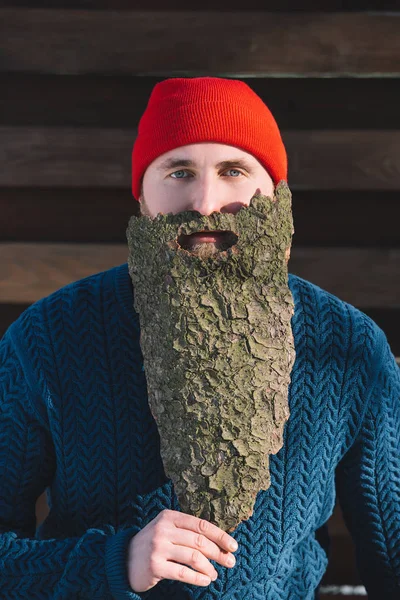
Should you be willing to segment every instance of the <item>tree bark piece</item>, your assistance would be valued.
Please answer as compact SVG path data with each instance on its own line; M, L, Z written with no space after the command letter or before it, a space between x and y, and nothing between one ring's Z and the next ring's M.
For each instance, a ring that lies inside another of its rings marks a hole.
M287 267L293 231L290 190L285 182L279 182L272 199L257 193L236 215L216 212L206 216L194 211L163 215L159 213L155 218L131 216L127 230L129 251L128 266L134 289L134 308L139 313L141 332L140 342L145 366L149 404L159 431L161 454L166 475L171 478L182 510L210 521L227 531L233 531L241 521L251 517L258 491L269 489L269 455L277 453L283 444L284 425L289 417L288 390L295 355L291 321L294 310L293 298L289 288ZM182 247L178 241L195 232L206 230L226 230L236 243L206 258Z

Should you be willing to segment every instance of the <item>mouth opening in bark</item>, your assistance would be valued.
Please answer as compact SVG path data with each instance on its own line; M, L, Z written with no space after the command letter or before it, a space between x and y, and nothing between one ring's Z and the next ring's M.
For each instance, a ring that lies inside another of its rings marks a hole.
M195 232L189 235L182 234L177 237L177 242L182 249L189 251L191 251L200 244L208 244L213 243L219 251L224 251L235 245L238 240L238 235L231 231L227 230L207 230Z

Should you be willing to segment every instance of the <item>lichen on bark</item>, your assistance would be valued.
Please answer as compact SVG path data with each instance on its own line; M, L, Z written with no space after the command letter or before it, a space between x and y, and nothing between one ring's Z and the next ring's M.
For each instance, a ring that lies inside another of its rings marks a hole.
M207 216L195 211L161 214L153 218L131 216L127 229L129 273L133 283L134 305L140 320L140 344L142 349L150 408L159 432L161 455L166 475L171 477L182 511L211 521L229 533L252 514L257 493L270 487L269 455L277 453L283 444L284 426L289 417L288 390L295 354L291 323L294 310L293 298L289 288L287 267L293 231L290 188L283 180L276 186L273 198L255 194L248 205L235 214L215 212ZM182 247L177 241L195 232L204 230L230 230L237 241L234 245L205 259Z

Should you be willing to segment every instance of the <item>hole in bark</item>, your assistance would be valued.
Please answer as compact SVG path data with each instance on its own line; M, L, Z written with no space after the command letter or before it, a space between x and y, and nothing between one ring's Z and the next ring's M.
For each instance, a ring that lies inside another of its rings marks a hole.
M194 395L195 394L190 393L188 396L187 400L187 404L190 406L196 404L196 399Z
M231 231L227 230L216 230L214 231L201 231L186 235L183 234L177 237L177 242L182 249L189 251L193 250L193 247L199 244L204 244L213 243L219 251L225 251L237 243L238 235ZM216 236L216 241L214 242L199 241L197 236L200 235L208 237Z

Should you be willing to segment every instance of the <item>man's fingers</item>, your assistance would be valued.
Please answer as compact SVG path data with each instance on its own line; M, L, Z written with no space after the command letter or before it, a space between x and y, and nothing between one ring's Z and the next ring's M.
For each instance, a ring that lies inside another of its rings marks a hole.
M195 571L207 576L214 581L218 574L216 570L206 557L198 550L184 546L182 546L171 544L168 549L167 555L166 556L167 562L172 561L189 566Z
M204 535L209 539L217 544L221 548L228 551L235 551L237 548L237 542L228 534L213 524L203 519L200 519L194 516L178 512L177 513L173 520L174 525L179 528L191 530ZM230 547L232 543L234 547Z
M162 565L159 569L159 576L163 579L177 580L199 586L208 586L211 582L211 578L207 575L201 572L194 570L185 564L181 564L169 561L163 561Z
M180 528L176 528L171 536L169 541L173 544L180 546L185 546L194 549L199 550L204 556L217 562L222 566L231 567L236 563L235 559L232 553L223 550L215 543L202 534L193 531ZM233 565L229 563L229 559L233 559Z

